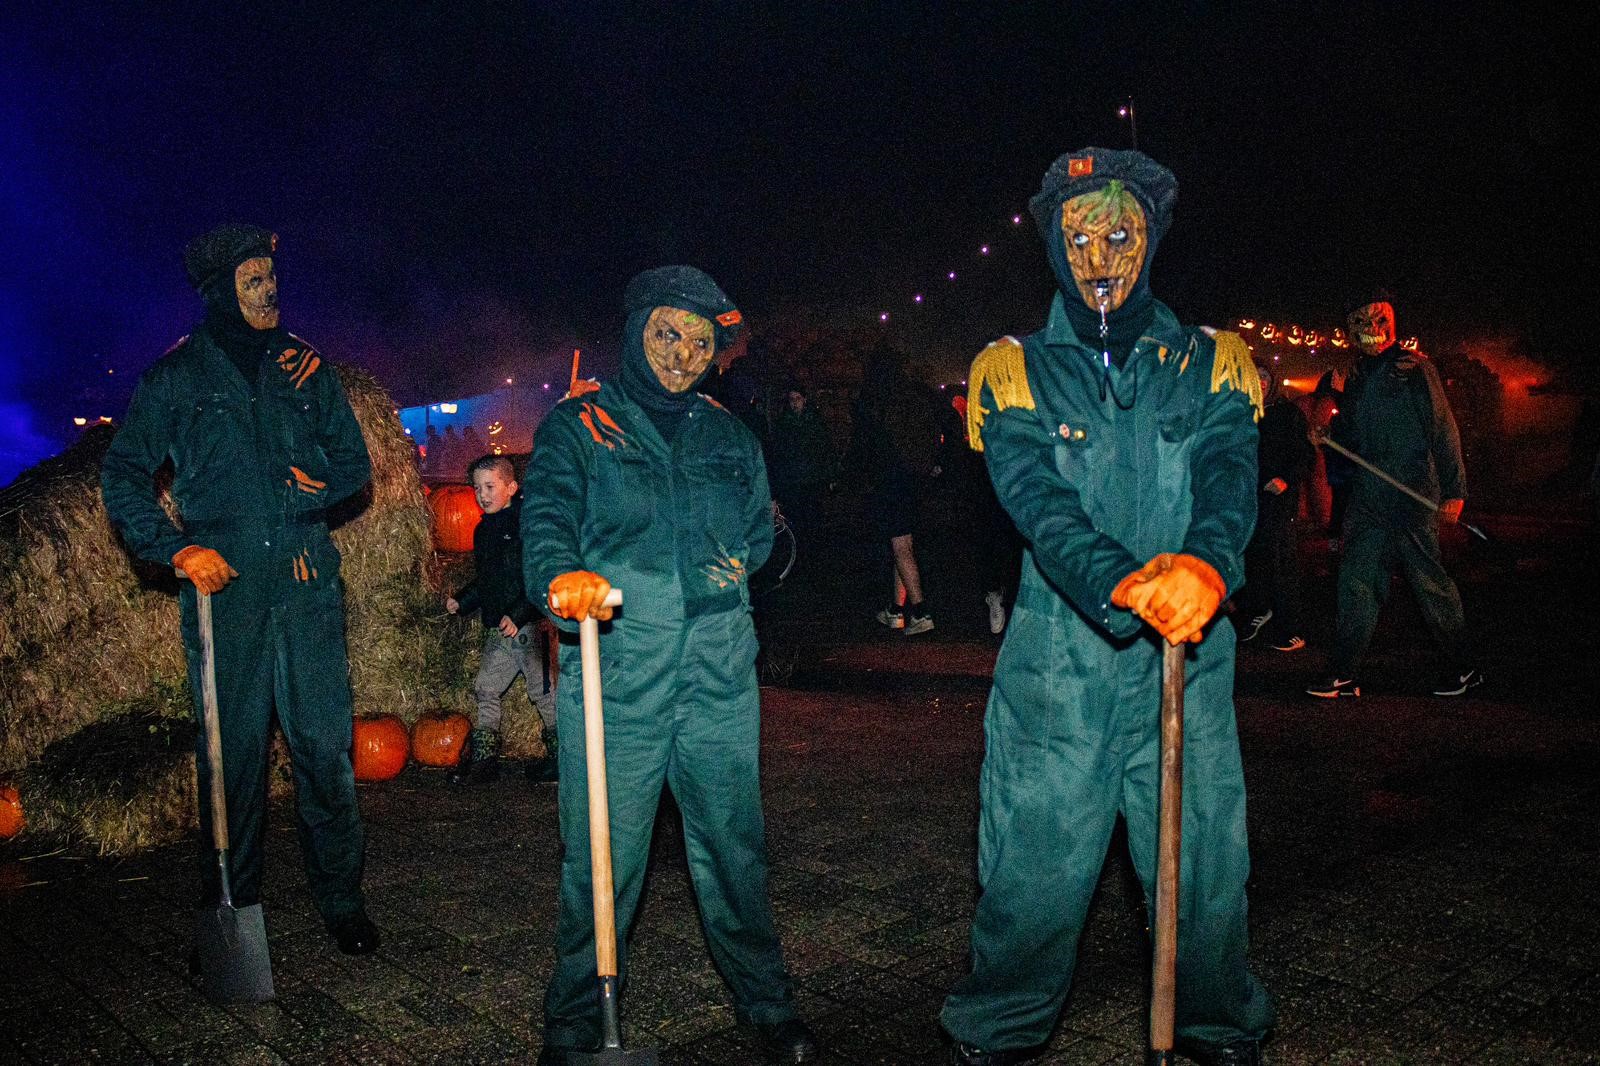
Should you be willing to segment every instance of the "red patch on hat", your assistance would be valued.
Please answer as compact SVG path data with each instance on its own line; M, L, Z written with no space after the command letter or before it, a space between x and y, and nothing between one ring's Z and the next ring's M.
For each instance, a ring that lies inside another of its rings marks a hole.
M740 311L736 309L716 316L716 322L725 327L730 327L742 322L742 315Z
M1068 178L1080 178L1092 175L1094 168L1094 157L1089 157L1070 159L1068 163Z

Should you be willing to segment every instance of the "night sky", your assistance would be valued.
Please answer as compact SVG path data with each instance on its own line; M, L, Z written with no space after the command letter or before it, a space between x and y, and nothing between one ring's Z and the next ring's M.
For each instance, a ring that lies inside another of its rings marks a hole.
M1591 306L1593 187L1585 173L1593 114L1579 109L1596 35L1593 17L1498 4L813 3L385 5L84 5L0 14L0 481L72 439L72 415L119 415L134 378L199 317L180 264L184 241L223 220L255 221L279 232L285 323L333 357L370 367L406 404L482 391L507 375L561 380L575 345L603 372L616 349L621 288L637 269L677 260L707 268L747 311L757 343L764 315L858 320L891 310L890 334L914 349L930 377L957 367L988 338L1040 324L1052 285L1032 223L1010 225L1055 155L1086 144L1127 147L1130 131L1116 108L1134 97L1140 148L1174 169L1182 187L1174 227L1155 260L1153 288L1185 318L1225 325L1242 313L1331 328L1351 295L1378 284L1396 293L1401 330L1441 345L1480 330L1509 335L1554 366L1593 347L1572 325L1573 308Z

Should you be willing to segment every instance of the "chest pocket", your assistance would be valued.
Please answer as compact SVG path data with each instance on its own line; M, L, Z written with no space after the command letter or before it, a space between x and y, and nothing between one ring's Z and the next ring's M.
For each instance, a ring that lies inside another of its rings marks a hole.
M605 449L596 447L596 460L590 474L590 501L587 511L596 533L604 540L631 539L642 535L649 527L658 498L662 495L652 465L638 448Z
M691 512L696 525L705 531L713 549L719 547L736 554L743 548L747 533L746 514L751 492L751 477L744 463L736 456L715 455L690 464L685 468L685 479L693 504Z
M1159 420L1155 443L1157 464L1156 488L1159 506L1187 516L1190 507L1192 474L1191 466L1196 418L1193 411L1188 409L1167 414Z
M173 421L183 428L173 450L178 480L184 483L196 478L204 480L240 473L241 467L256 451L250 415L236 395L224 391L198 394L189 404L175 406Z

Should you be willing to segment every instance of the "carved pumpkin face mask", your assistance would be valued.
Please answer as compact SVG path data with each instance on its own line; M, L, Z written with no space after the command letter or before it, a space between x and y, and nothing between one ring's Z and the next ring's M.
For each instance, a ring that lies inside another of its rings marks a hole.
M270 257L256 257L243 261L234 272L235 292L242 316L249 326L257 330L268 330L277 327L280 315L278 305L278 287L273 261Z
M1061 224L1067 260L1080 295L1091 309L1100 308L1099 283L1103 282L1106 290L1107 311L1115 311L1126 300L1141 272L1148 248L1148 229L1145 215L1137 200L1120 182L1113 182L1102 189L1067 200L1062 206Z
M693 387L707 369L715 353L714 327L710 320L691 311L668 306L658 306L652 310L643 330L643 346L646 359L661 385L670 393L682 393Z
M1363 353L1369 356L1379 355L1396 342L1395 316L1392 305L1387 302L1374 302L1358 308L1350 313L1347 319L1348 330L1352 340Z

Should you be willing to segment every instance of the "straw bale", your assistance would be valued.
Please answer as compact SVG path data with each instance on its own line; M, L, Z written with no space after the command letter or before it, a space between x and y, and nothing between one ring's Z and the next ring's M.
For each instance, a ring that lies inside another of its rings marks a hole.
M15 775L91 725L133 717L147 724L194 717L179 632L175 579L170 570L131 560L109 525L99 493L98 469L113 432L99 426L62 454L23 474L0 494L0 726L0 775ZM435 707L470 709L476 633L441 609L438 567L412 450L388 395L370 374L342 367L338 369L374 465L371 486L332 517L334 540L344 558L348 646L356 711L396 713L408 721ZM127 852L183 832L194 820L192 755L172 755L155 742L171 730L147 728L153 748L135 753L137 729L127 732L123 761L143 769L113 776L105 759L71 770L58 760L21 774L30 812L39 812L30 828L82 836L109 852Z

